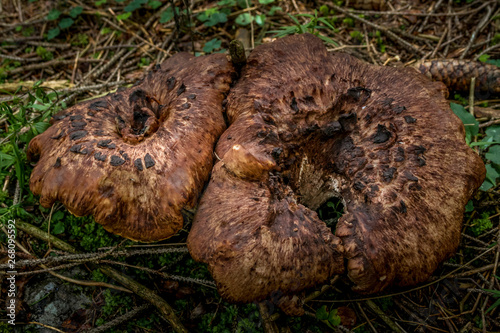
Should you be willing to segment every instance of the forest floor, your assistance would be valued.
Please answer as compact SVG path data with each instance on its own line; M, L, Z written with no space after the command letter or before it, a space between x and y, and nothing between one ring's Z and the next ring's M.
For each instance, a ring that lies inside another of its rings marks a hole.
M500 6L498 1L472 0L394 0L315 1L283 0L159 1L150 0L42 1L0 0L0 214L3 225L0 235L0 273L8 270L8 234L11 221L15 221L17 229L16 242L16 328L18 332L54 331L61 332L167 332L184 327L190 332L436 332L500 332L500 274L498 269L500 252L500 187L500 146L487 142L500 142L500 101L493 96L475 96L466 92L449 92L455 113L470 114L472 104L475 118L468 118L469 143L487 164L487 180L466 207L461 243L457 253L443 264L425 284L368 296L356 295L344 279L333 279L330 284L307 291L306 315L299 317L288 316L268 303L267 309L258 304L233 305L220 298L205 264L196 263L186 251L187 227L169 240L147 245L124 240L107 232L90 217L74 217L59 203L46 210L29 190L29 177L33 166L26 158L26 146L33 137L47 129L51 115L78 102L104 95L120 86L129 86L143 77L156 65L181 50L199 55L227 51L230 41L244 35L248 49L286 35L308 32L321 36L330 51L345 52L369 63L384 66L410 66L420 60L441 58L462 59L500 64ZM0 332L11 332L7 306L0 307ZM9 280L1 278L0 304L9 304ZM151 291L162 297L154 303ZM68 297L80 300L75 306ZM140 289L139 282L149 289Z

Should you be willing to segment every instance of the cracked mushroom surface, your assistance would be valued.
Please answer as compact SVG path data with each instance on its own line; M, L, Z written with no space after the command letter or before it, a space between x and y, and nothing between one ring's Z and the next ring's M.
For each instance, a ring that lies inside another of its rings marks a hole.
M215 152L222 159L215 164L207 189L201 200L188 240L189 253L197 260L207 263L222 296L232 301L242 302L257 301L277 295L292 295L345 270L357 291L364 293L378 292L389 286L405 286L425 281L441 262L451 256L458 246L465 204L485 179L485 169L480 157L465 144L463 123L452 112L445 98L446 90L443 84L431 81L413 69L372 66L343 53L328 53L321 40L311 35L304 34L284 38L257 47L251 54L239 80L228 95L227 112L230 125L219 140ZM334 196L342 199L345 211L334 231L318 218L315 210Z
M174 56L159 66L137 85L100 98L78 104L56 115L50 128L30 142L27 156L38 163L31 174L30 187L33 193L40 195L41 206L49 207L57 200L63 203L70 212L78 216L93 214L97 222L103 225L106 230L133 240L148 242L164 239L173 235L183 227L182 210L195 207L212 168L215 142L226 128L222 112L222 101L229 88L233 68L224 55L219 54L196 58L183 52Z

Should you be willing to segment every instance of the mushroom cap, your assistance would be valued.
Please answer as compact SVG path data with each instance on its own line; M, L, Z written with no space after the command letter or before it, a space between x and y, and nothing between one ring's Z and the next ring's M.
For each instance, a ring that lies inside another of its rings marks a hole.
M193 258L207 263L222 295L232 301L248 302L280 294L293 294L343 271L345 258L348 275L357 291L368 293L377 292L391 285L405 286L425 281L441 262L453 254L458 246L465 204L484 180L485 169L481 159L465 144L463 124L452 112L445 98L446 89L441 83L433 82L413 69L371 66L345 54L327 52L321 40L308 33L284 38L257 47L251 54L239 80L228 95L227 114L231 125L219 140L215 152L223 159L216 163L206 191L200 203L188 240L188 246ZM333 197L343 198L345 212L337 224L335 234L313 212Z
M63 203L71 213L80 216L92 214L107 230L133 240L148 242L164 239L174 235L183 225L182 210L195 207L213 164L212 154L216 141L225 129L221 105L225 94L229 89L233 68L224 55L219 54L196 58L186 53L174 55L137 85L100 98L78 104L56 115L52 126L30 142L28 150L29 159L38 161L31 175L30 186L33 193L41 195L40 202L42 206L49 207L57 200Z

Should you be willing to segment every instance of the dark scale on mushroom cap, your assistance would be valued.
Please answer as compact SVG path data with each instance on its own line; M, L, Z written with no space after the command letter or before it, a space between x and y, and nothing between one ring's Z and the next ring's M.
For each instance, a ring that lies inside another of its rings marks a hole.
M182 94L184 91L185 93L186 87L184 83L183 82L179 88L176 93L177 95L178 96Z
M110 165L114 166L118 166L123 165L126 161L126 160L119 157L120 156L112 155L110 161Z
M95 111L99 111L100 109L104 109L108 108L108 102L105 100L101 100L103 99L96 101L91 103L89 106L90 109Z
M202 198L188 238L188 247L193 258L207 263L222 296L231 301L247 302L265 299L277 292L291 295L343 272L344 266L357 291L368 293L377 292L391 285L403 286L425 281L444 259L449 257L458 246L465 204L484 179L485 169L479 157L465 144L463 125L450 109L444 97L445 91L443 84L432 82L412 69L371 66L342 53L327 53L321 39L302 33L255 47L242 71L241 77L227 96L227 117L231 125L218 141L216 152L221 159L213 168L211 179ZM331 198L340 196L346 204L346 213L339 219L335 236L314 211ZM273 129L279 136L275 142L262 142L261 132L271 116Z
M65 136L65 131L63 130L61 130L58 134L50 138L56 140L57 140Z
M101 161L102 162L106 160L107 156L108 155L101 153L103 152L97 152L94 154L94 158L98 161Z
M417 120L417 119L410 116L404 116L404 118L406 122L406 123L411 124L416 122Z
M143 167L142 160L139 158L134 161L134 166L135 166L137 170L142 171L143 171L144 168Z
M33 192L40 195L40 203L45 207L50 207L56 200L60 201L75 215L94 215L96 222L103 224L106 230L134 240L149 242L169 238L183 227L182 210L194 208L210 173L213 161L213 146L226 127L222 111L222 102L229 89L233 68L224 55L220 54L203 57L195 57L181 52L164 62L160 68L134 87L117 91L104 97L75 105L56 117L53 125L30 142L27 154L32 161L39 159L31 175L30 186ZM189 99L190 109L184 110L180 107L186 101L184 96L178 97L175 91L176 79L179 84L179 92L184 92L186 86L196 92L196 98ZM185 115L197 121L184 120ZM156 101L165 107L157 107Z
M71 132L69 135L70 140L78 140L83 138L87 136L88 134L89 133L85 130L78 130Z

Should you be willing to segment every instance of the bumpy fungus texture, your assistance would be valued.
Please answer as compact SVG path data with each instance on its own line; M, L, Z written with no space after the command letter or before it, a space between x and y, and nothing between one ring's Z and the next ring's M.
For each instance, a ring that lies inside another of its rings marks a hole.
M208 264L221 294L231 301L246 302L295 293L343 272L344 266L357 291L365 293L378 292L391 285L404 286L424 281L458 247L465 204L484 179L485 169L480 159L464 142L464 127L450 109L445 97L446 91L442 83L433 82L413 69L381 67L365 64L346 54L328 53L320 40L310 35L297 35L259 46L251 54L239 80L228 96L227 115L231 125L219 140L215 151L221 160L214 166L209 184L201 200L188 240L188 247L193 257ZM332 197L342 197L346 211L337 224L335 234L318 217L315 210Z
M225 129L222 107L223 96L229 89L233 68L224 55L217 55L195 58L187 54L178 54L165 62L136 86L116 92L107 96L76 105L55 116L53 124L48 130L31 141L28 150L29 159L38 161L31 176L30 187L34 194L41 194L40 203L45 207L49 207L57 200L63 203L76 216L91 215L109 231L130 239L148 242L169 238L183 226L182 210L195 207L213 164L213 151L215 143Z

